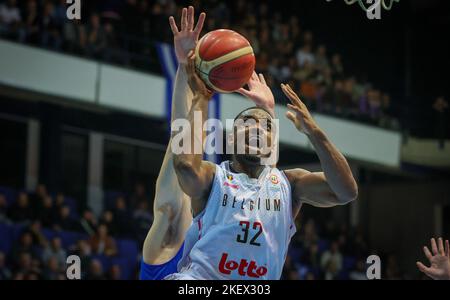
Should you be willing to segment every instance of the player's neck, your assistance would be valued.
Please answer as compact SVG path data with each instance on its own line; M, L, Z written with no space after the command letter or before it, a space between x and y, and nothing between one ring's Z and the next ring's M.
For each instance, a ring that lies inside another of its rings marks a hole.
M231 170L236 173L244 173L251 178L258 178L265 168L265 166L258 163L259 164L244 163L246 162L241 161L235 156L233 156L230 165Z

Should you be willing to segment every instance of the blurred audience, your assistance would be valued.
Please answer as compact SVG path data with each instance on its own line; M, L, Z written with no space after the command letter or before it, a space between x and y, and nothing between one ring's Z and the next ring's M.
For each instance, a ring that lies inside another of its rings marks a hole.
M391 96L375 88L363 81L359 81L345 70L344 58L339 53L329 53L326 44L318 43L312 30L304 30L300 20L295 16L285 19L270 0L257 8L251 1L221 2L198 0L195 4L198 10L205 10L209 13L204 32L220 28L229 28L240 32L250 40L257 57L257 71L266 74L267 80L274 88L275 94L280 94L278 86L280 82L288 82L299 92L312 110L365 122L384 127L398 129L400 123L396 120ZM170 15L178 14L181 8L175 0L158 1L136 0L106 0L83 6L83 13L86 17L81 20L68 20L65 15L66 3L62 0L31 0L20 2L9 0L0 5L0 35L24 43L28 43L55 50L60 50L108 62L129 65L139 68L145 66L151 56L156 60L154 46L150 41L167 42L171 43L172 36L167 20ZM146 196L137 188L136 199L131 197L131 205L138 205L135 201ZM248 15L247 11L257 11L257 15ZM283 97L276 97L282 101Z

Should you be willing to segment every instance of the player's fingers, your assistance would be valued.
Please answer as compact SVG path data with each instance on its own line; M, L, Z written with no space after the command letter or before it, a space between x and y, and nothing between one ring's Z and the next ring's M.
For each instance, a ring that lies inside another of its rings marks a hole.
M302 115L303 115L303 111L299 108L296 106L291 104L287 104L288 108L295 111L296 112Z
M187 9L185 8L182 9L181 26L181 31L182 31L186 30L187 26Z
M264 84L265 85L267 85L264 75L260 73L259 76L260 82Z
M429 274L430 270L429 268L424 265L424 264L420 262L416 262L416 264L419 270L424 273L427 274Z
M178 34L179 32L178 28L176 24L176 22L173 16L172 15L169 19L169 23L172 31L174 35Z
M431 244L432 250L433 255L438 255L438 249L436 241L433 237L431 240Z
M440 255L444 256L446 255L445 253L443 240L444 239L440 238L438 240L438 250Z
M298 97L296 95L288 85L282 84L281 87L284 94L289 98L293 105L297 105L300 106L300 104L297 99Z
M293 97L298 105L302 108L306 108L306 106L302 101L298 95L294 91L290 86L291 85L287 84L287 88L293 96Z
M433 256L428 248L429 247L424 246L423 250L425 255L429 261L430 260L431 260Z
M251 77L252 80L259 82L260 80L256 72L254 70Z
M187 16L187 30L192 31L194 27L194 8L193 6L189 6Z
M201 32L203 28L204 23L206 18L206 14L205 13L201 13L197 22L197 24L194 30L195 34L196 34L196 38L198 39Z
M243 88L240 88L240 89L236 91L238 93L246 97L250 98L251 94L250 91L247 90Z
M296 117L294 113L290 111L289 110L286 114L286 117L294 123L296 123Z
M446 256L450 259L450 244L449 240L446 240L445 245L445 252Z

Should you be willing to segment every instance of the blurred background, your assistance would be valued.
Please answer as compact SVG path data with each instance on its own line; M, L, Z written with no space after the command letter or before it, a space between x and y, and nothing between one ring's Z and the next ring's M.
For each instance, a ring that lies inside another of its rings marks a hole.
M230 27L250 39L257 57L257 70L266 76L276 95L278 116L282 116L286 102L278 87L281 82L289 82L303 98L318 122L349 160L360 187L359 200L349 206L327 210L304 207L298 222L298 229L287 258L283 279L295 280L334 279L365 279L365 258L374 253L382 259L382 279L424 279L415 268L415 261L425 259L420 249L434 236L450 237L450 170L449 71L450 1L411 0L394 3L391 11L382 11L381 20L369 20L357 4L348 7L343 0L261 1L218 1L128 0L81 1L81 20L67 20L65 0L0 0L0 279L65 279L66 255L75 254L81 257L83 279L137 279L142 242L153 221L152 206L156 179L168 140L171 87L176 65L171 47L172 37L167 19L171 14L179 18L181 7L190 4L208 13L204 31ZM312 171L321 169L318 160L306 138L297 135L292 125L281 117L280 168L301 167ZM238 95L222 95L215 100L214 115L221 119L232 118L241 110L252 105ZM213 157L217 162L227 157Z

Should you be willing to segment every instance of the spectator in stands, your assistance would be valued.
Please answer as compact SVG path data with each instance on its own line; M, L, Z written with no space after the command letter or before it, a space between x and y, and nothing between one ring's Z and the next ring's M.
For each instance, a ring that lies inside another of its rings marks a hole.
M11 205L11 206L8 210L8 217L14 222L18 223L25 222L29 222L33 217L33 211L31 207L30 206L28 195L24 192L20 192L15 203Z
M48 243L47 239L46 238L42 232L42 225L40 221L38 220L34 220L27 229L27 231L31 234L33 241L33 245L35 245L41 247L47 247Z
M119 265L113 265L110 269L107 275L107 279L110 280L121 280L122 278L121 269Z
M115 235L116 233L116 229L115 225L113 212L109 210L105 211L104 211L101 218L101 223L105 225L107 227L108 231L111 235Z
M87 280L106 280L106 277L104 276L103 269L101 262L95 259L91 261L89 268L89 270L85 278Z
M55 199L54 207L57 213L66 203L65 198L65 197L63 193L57 193Z
M310 244L303 255L301 259L302 264L306 265L314 270L319 270L320 268L320 255L319 248L317 243L312 243L314 244Z
M291 256L289 255L286 256L285 264L283 268L283 273L282 280L300 280L299 271L297 267L293 261Z
M43 12L40 23L42 36L41 41L43 47L50 48L55 50L59 50L61 48L62 40L60 29L58 22L55 16L54 6L52 2L47 1L44 5Z
M57 264L61 267L65 265L67 256L66 252L62 247L62 243L60 238L58 237L54 237L51 241L50 246L45 248L42 255L42 259L44 263L49 263L47 262L51 259L56 259Z
M129 197L130 201L129 203L131 208L133 209L137 207L138 207L141 202L146 202L150 204L150 201L148 196L146 192L145 186L141 183L137 183L134 188L133 194Z
M366 268L364 260L360 259L356 262L354 269L350 272L349 277L350 280L367 280Z
M327 55L327 49L325 45L320 45L317 49L315 57L315 65L317 69L321 72L323 72L330 67Z
M84 278L89 267L91 262L92 256L92 250L90 245L88 241L84 240L79 240L74 248L72 248L72 253L77 256L80 257L81 264L81 268L82 276L80 277Z
M340 253L338 241L334 241L331 245L329 250L326 250L322 255L320 264L325 271L325 279L329 280L336 278L340 271L342 270L343 260L342 254Z
M6 197L2 194L0 194L0 223L3 222L9 222L7 214L7 204Z
M0 281L3 280L7 280L11 279L12 275L11 271L9 269L6 265L6 261L5 254L2 252L0 252Z
M47 191L47 189L45 185L43 184L38 184L36 188L35 192L30 195L31 202L32 208L36 210L38 209L40 204L43 203L46 197L50 196Z
M343 79L344 77L344 68L342 62L341 56L338 54L334 54L332 57L331 63L331 67L332 73L334 80L339 79Z
M96 231L98 223L96 218L92 211L90 209L86 209L83 213L81 218L80 221L80 227L81 231L86 233L90 236L94 235Z
M34 271L38 271L33 267L32 260L32 255L28 252L23 251L25 252L22 252L18 253L17 258L15 265L14 274L21 274L24 276L29 273Z
M43 279L48 280L59 280L62 272L63 272L63 268L64 264L60 264L58 257L54 256L50 256L47 260L44 260L45 264L45 267L42 274Z
M40 30L39 25L39 17L36 0L28 0L23 13L23 27L22 31L23 33L21 38L21 42L27 42L37 44L39 39Z
M78 224L71 216L71 211L69 206L65 205L59 209L59 212L55 219L54 226L52 227L56 230L61 231L75 231L79 228Z
M73 20L70 22L65 22L62 29L63 31L64 42L66 50L73 53L80 54L85 54L86 40L87 40L86 35L86 30L84 24L79 20Z
M41 202L37 212L37 219L39 219L44 227L48 227L49 228L54 224L55 216L55 212L53 206L53 200L51 196L46 196Z
M94 14L90 17L90 21L87 27L87 50L88 55L97 59L102 57L102 54L105 49L106 45L106 37L104 29L101 24L100 18L98 14Z
M401 280L402 278L401 272L398 263L397 259L395 255L391 254L392 255L388 255L385 272L385 276L383 277L387 280Z
M313 53L312 52L312 46L309 44L305 44L297 53L297 61L299 66L302 67L308 62L309 63L312 65L316 64L315 63L315 57Z
M143 241L148 232L148 231L151 226L153 222L153 216L150 210L149 209L148 203L144 201L143 201L138 204L138 205L137 209L133 212L133 221L138 242L139 241Z
M19 239L13 247L11 252L12 256L13 263L17 263L20 264L21 255L22 253L26 253L30 255L30 265L31 263L31 257L39 258L40 257L39 253L40 253L39 245L38 245L33 242L33 238L31 233L27 231L26 231L21 234Z
M97 254L102 254L106 256L115 256L117 253L117 249L116 244L114 239L109 235L107 226L104 224L100 224L95 235L91 237L89 242L93 252Z
M437 137L439 141L439 145L440 149L444 149L445 145L445 141L447 137L446 129L449 111L449 104L445 99L444 97L438 97L435 101L433 105L433 109L435 114L436 126L436 137Z
M126 201L125 201L124 197L118 197L115 202L115 206L113 210L113 225L116 230L116 234L121 237L129 237L133 230L131 220L132 220L132 216L127 207Z
M316 226L314 220L310 219L309 219L304 226L303 234L301 235L301 239L303 247L308 248L310 245L315 244L318 242L318 236L316 230Z
M20 25L22 21L21 14L16 0L7 0L5 3L0 4L0 34L9 38L19 38L19 33Z

